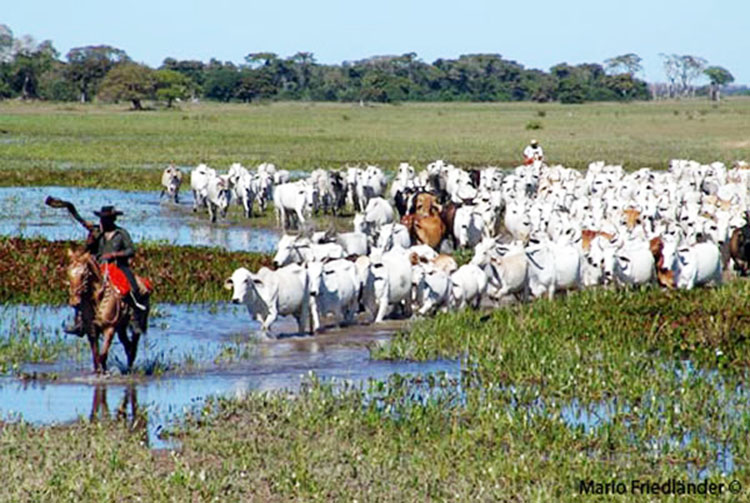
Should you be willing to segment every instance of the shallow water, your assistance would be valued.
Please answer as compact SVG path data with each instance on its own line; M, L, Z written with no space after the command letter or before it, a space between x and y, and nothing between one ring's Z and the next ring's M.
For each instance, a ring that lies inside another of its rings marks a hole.
M63 187L0 187L0 235L32 237L41 237L52 240L85 239L86 231L70 217L66 210L53 208L44 205L44 200L48 195L73 202L83 217L96 221L93 211L104 205L114 205L125 213L117 221L129 231L135 241L163 241L177 245L214 246L234 251L250 251L269 252L274 250L279 238L278 233L272 229L253 227L253 220L238 216L211 224L205 210L192 213L192 194L182 190L180 204L175 204L166 198L160 200L157 191L127 191Z
M95 377L90 374L90 362L86 341L70 336L72 343L81 345L85 358L45 364L23 365L22 372L55 374L57 378L25 381L12 377L0 377L0 416L7 418L21 417L34 424L62 423L89 416L115 415L122 407L131 418L133 406L146 413L148 419L144 439L153 447L170 447L158 435L161 430L186 411L202 404L208 395L238 396L251 391L297 390L305 376L312 372L324 379L335 378L361 384L371 378L383 379L393 373L421 375L437 372L459 375L460 369L457 361L407 362L370 360L368 346L386 341L397 325L391 323L375 326L356 326L345 329L330 329L315 336L293 335L295 320L285 317L274 328L275 339L259 336L257 322L251 322L245 309L226 304L185 306L183 305L157 305L147 336L142 339L135 367L142 369L156 361L167 369L163 376L149 378ZM67 308L14 306L0 308L0 320L25 319L33 326L32 333L59 333L60 325L70 312ZM121 345L116 341L110 353L110 366L114 367L115 359L125 360ZM0 338L7 332L8 323L0 323Z

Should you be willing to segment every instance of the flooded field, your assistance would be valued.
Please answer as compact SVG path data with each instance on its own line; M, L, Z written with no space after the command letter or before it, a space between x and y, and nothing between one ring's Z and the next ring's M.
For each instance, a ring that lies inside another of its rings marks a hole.
M157 191L127 191L62 187L0 187L0 235L32 237L41 237L52 240L85 238L85 232L65 210L51 208L44 205L45 197L52 196L73 202L82 216L96 221L93 212L104 205L114 205L125 213L118 221L128 230L135 241L163 241L170 244L220 247L232 251L247 251L268 252L274 250L279 237L274 229L258 228L251 220L237 217L211 224L205 211L192 212L192 193L183 191L179 205L165 199L160 200Z
M332 329L313 337L293 334L294 320L284 318L274 329L272 339L258 333L259 323L250 320L244 307L229 305L162 305L156 307L149 332L142 340L136 365L138 372L158 374L144 377L119 377L116 360L125 361L122 346L115 340L110 356L114 376L101 378L91 375L88 345L85 340L61 334L60 327L71 311L67 308L17 306L0 308L0 340L22 319L30 326L30 334L54 334L79 347L76 356L51 363L23 364L18 373L26 378L0 377L0 416L5 419L21 418L35 424L62 423L85 417L115 415L120 410L131 415L135 409L147 412L147 440L152 447L166 447L158 434L169 422L202 403L210 395L236 396L253 391L296 390L304 377L312 373L322 378L362 383L371 378L384 379L393 373L422 375L437 372L459 375L459 364L455 361L440 360L420 363L370 360L368 346L385 342L399 325L396 321L374 326L356 326L345 329Z

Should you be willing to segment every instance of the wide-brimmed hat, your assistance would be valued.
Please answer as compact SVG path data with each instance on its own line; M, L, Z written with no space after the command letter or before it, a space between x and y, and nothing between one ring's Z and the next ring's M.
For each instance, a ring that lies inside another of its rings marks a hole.
M101 218L105 218L109 217L113 218L124 214L120 211L116 210L114 206L108 205L102 207L100 211L94 211L95 215Z
M538 144L538 140L536 139L532 139L530 142L531 145L534 145Z

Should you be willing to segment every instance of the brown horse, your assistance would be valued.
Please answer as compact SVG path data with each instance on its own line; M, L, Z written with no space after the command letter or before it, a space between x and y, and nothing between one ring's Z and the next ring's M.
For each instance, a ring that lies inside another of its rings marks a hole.
M106 372L108 353L115 332L123 345L127 358L128 370L132 369L136 356L140 334L134 331L128 338L127 329L134 315L133 309L123 298L111 282L102 272L94 256L86 251L78 251L68 250L70 261L68 268L69 290L69 304L79 310L81 316L83 331L87 336L91 347L94 370L97 374ZM140 302L147 308L138 321L142 332L146 330L149 305L149 292L141 278L137 278L141 294ZM99 346L99 335L104 336L101 348Z

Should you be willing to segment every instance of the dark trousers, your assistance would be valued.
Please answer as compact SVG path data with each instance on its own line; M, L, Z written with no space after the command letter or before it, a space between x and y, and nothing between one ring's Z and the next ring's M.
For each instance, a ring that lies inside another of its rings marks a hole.
M130 285L132 294L137 301L141 300L140 299L140 293L138 285L134 275L131 269L127 266L118 266L122 271L125 275Z

